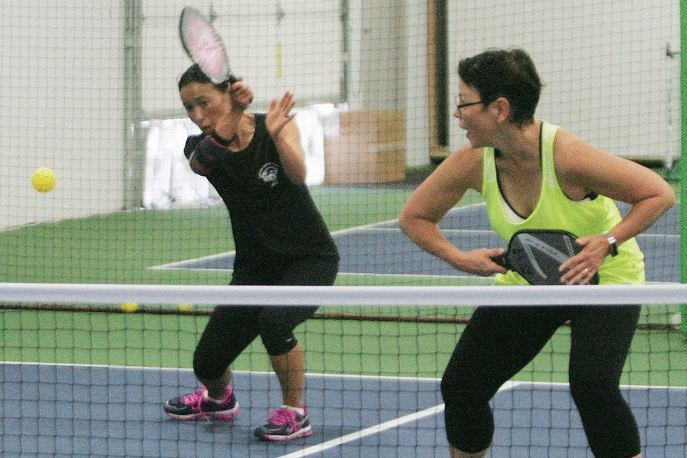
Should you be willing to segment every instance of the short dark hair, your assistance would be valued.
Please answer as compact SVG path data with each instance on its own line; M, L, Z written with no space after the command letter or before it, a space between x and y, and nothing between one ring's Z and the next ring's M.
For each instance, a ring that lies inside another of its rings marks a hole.
M229 85L228 80L218 84L212 83L211 79L201 70L199 64L193 64L183 73L179 79L178 84L178 89L181 90L185 86L189 84L194 82L203 84L208 83L214 84L217 89L225 93Z
M534 115L540 96L542 85L534 64L528 53L521 49L489 49L477 55L461 60L458 67L458 73L462 82L478 91L485 107L500 97L504 97L510 102L512 110L511 121L521 126L534 121Z

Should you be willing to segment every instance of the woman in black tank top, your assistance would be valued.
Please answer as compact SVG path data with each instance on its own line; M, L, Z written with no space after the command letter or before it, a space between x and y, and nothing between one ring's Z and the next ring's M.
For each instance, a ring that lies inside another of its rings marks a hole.
M202 131L201 135L188 137L184 151L193 171L207 178L222 198L229 212L236 252L231 285L333 285L337 273L339 257L336 246L304 183L306 170L298 130L290 113L294 105L293 95L287 92L280 101L273 100L267 114L253 114L244 112L252 99L252 90L241 79L229 87L227 82L215 86L196 65L192 65L181 77L179 87L181 98L190 118ZM253 432L259 439L282 441L313 434L303 399L304 379L304 353L293 333L294 328L312 316L318 307L298 306L223 306L215 308L197 345L193 361L194 373L203 385L196 392L166 401L163 409L174 419L214 418L228 420L238 415L238 406L231 383L231 364L259 335L282 388L283 405L268 415L266 423Z

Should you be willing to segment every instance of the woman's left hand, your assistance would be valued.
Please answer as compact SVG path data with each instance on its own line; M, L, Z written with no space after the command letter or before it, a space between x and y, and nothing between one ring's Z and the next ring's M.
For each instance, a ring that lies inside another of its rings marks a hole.
M278 103L276 98L271 101L269 110L266 116L266 126L270 135L274 140L280 134L285 125L289 123L293 119L294 115L290 113L291 109L295 106L295 102L293 92L287 91Z
M607 238L602 235L595 235L578 238L576 242L584 248L578 253L560 265L559 271L564 272L561 278L561 282L568 284L588 284L599 268L604 261L609 252L609 247Z

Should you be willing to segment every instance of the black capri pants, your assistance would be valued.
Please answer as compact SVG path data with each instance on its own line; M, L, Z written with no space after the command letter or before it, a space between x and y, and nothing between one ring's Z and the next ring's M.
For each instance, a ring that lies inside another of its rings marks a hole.
M590 447L596 457L631 457L640 453L639 433L633 414L621 394L619 384L622 371L639 318L640 306L478 307L461 336L442 378L441 389L445 405L446 432L449 443L463 452L476 453L489 447L494 433L494 420L489 402L501 386L529 363L537 355L559 327L569 320L571 327L571 342L569 366L569 378L571 395L578 409Z
M258 306L220 305L215 308L195 349L193 364L196 377L202 380L212 380L220 378L235 359L259 336L269 355L276 356L286 353L298 345L293 333L295 327L312 317L318 306ZM239 285L329 286L333 284L338 271L338 256L290 258L276 255L269 257L269 262L253 261L248 269L235 271L230 284Z

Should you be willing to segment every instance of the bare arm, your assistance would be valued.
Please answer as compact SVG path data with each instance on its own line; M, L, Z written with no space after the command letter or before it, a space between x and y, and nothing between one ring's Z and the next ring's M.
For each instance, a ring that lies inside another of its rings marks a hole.
M616 156L588 145L565 131L560 131L555 144L556 155L555 160L557 173L564 191L572 198L594 192L631 205L630 211L610 232L616 239L618 245L646 230L651 225L675 203L676 197L670 185L657 174L647 168L627 159ZM585 268L596 271L610 252L610 248L606 236L601 234L580 238L579 243L584 246L583 251L562 265L563 270L570 269L564 276L565 280L574 279Z
M501 253L503 249L481 249L465 252L452 244L445 238L439 229L438 224L445 215L462 197L469 187L481 191L482 163L482 150L465 147L446 158L440 165L415 191L409 198L402 209L399 220L402 231L421 248L445 261L457 269L480 275L487 276L497 272L505 273L506 269L494 263L490 258Z
M286 174L295 184L303 184L306 176L306 171L304 157L304 153L301 146L299 130L293 121L294 115L289 112L295 105L293 93L287 92L278 103L276 99L271 100L270 107L266 117L266 125L271 137L274 141Z

